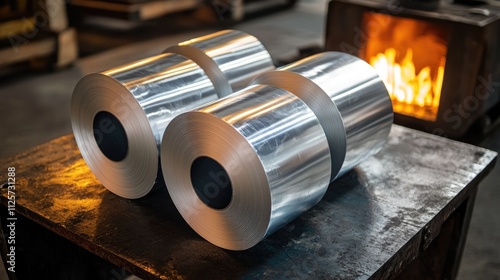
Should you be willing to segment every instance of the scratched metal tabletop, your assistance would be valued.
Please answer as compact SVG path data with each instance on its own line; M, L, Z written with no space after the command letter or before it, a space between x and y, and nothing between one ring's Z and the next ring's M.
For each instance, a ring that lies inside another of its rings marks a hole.
M319 279L344 278L382 278L394 276L422 245L422 233L443 221L467 197L470 186L479 183L493 167L497 154L488 150L394 125L388 142L381 152L331 184L327 193L319 204L250 250L236 252L220 249L203 240L186 224L176 210L164 186L140 200L127 200L110 193L97 181L81 157L72 135L65 136L6 159L0 160L0 170L7 170L8 165L16 167L16 211L95 254L145 279L158 278L202 279L216 277L220 279L249 278ZM2 190L1 203L7 205L6 191ZM7 181L5 172L0 177L1 182Z

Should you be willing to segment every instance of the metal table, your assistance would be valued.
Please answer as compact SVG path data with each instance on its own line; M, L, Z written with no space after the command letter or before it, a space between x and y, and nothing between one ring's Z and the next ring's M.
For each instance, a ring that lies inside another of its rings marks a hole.
M114 265L145 279L196 279L215 278L219 279L250 278L319 279L412 278L444 279L456 276L478 185L493 167L497 156L495 152L394 125L388 142L382 151L333 183L321 203L251 249L237 252L220 249L205 241L192 231L177 212L164 187L139 200L127 200L110 193L96 180L81 157L72 135L68 135L0 161L1 180L6 182L8 166L16 167L16 271L18 279L27 279L32 275L52 274L52 279L62 279L72 275L81 275L73 279L104 279L110 275L121 275ZM6 227L7 191L3 188L1 195L2 230L7 238L10 229ZM9 249L4 238L1 248L4 261Z

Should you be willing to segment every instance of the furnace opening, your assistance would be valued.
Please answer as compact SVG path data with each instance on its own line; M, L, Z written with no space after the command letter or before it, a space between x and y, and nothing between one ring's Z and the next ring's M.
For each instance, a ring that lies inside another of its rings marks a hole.
M214 209L220 210L226 208L230 203L232 199L232 185L229 176L223 167L216 161L211 158L203 156L194 160L191 166L191 181L194 189L199 198L208 206Z
M119 120L112 114L105 111L101 111L96 114L93 121L93 131L95 140L102 153L111 160L118 162L123 160L128 155L128 139L124 128Z
M367 37L366 45L360 51L360 56L375 68L386 86L392 99L394 112L430 121L436 121L440 101L446 62L448 30L443 26L434 22L421 21L416 19L404 18L372 12L364 12L363 23Z

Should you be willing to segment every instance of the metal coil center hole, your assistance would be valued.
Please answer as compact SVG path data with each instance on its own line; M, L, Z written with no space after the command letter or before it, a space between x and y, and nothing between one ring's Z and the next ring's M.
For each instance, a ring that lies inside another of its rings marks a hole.
M191 167L191 181L194 189L199 198L208 206L218 210L226 208L230 204L232 197L232 185L229 176L223 167L216 161L208 157L203 156L194 160Z
M128 155L128 139L124 128L119 120L112 114L102 110L95 115L93 123L93 127L94 137L98 146L103 154L112 161L120 162Z

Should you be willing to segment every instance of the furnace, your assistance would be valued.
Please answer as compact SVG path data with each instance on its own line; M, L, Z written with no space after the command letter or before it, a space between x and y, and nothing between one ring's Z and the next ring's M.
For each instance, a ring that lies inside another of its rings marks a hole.
M374 66L387 87L392 99L396 123L433 133L454 138L462 137L475 122L489 123L488 112L499 103L500 79L500 7L489 5L463 5L442 2L435 10L424 10L404 8L397 2L382 0L335 0L330 3L327 24L326 49L347 52L360 57Z

